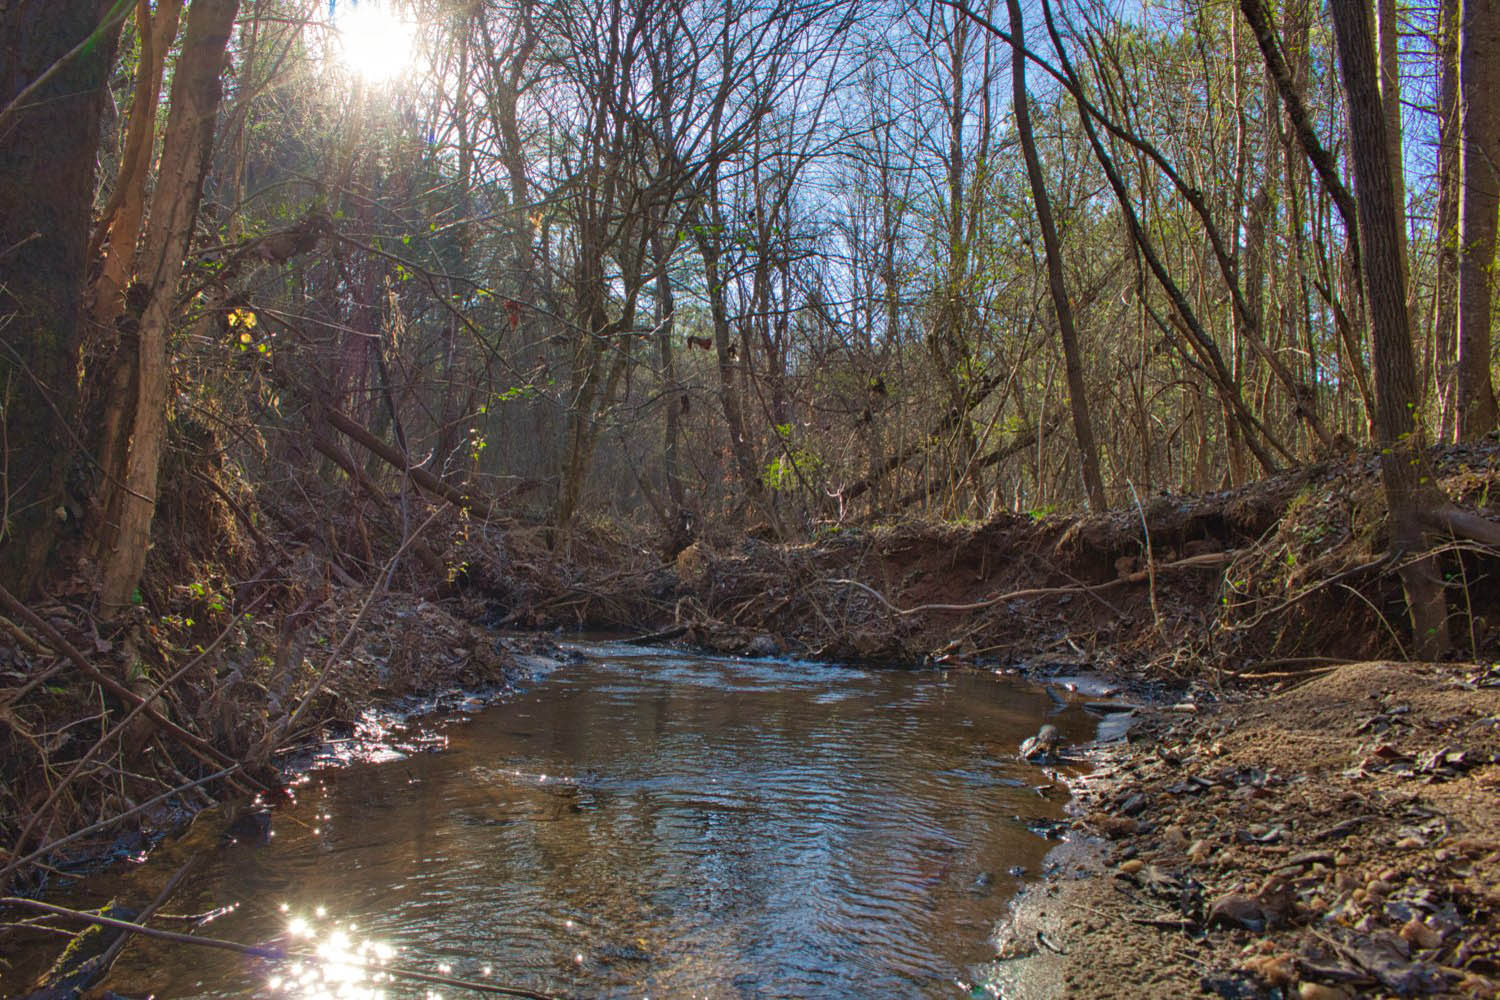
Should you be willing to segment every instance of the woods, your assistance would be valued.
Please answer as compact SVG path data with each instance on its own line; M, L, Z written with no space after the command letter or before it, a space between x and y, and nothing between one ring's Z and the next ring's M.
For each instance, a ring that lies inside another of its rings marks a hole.
M58 841L164 797L274 790L278 755L421 676L495 683L507 669L480 627L607 627L688 637L722 650L947 664L1032 640L1115 649L1144 673L1349 656L1481 660L1500 648L1490 580L1499 543L1493 278L1500 195L1500 7L1486 0L1106 4L1097 0L358 0L14 0L0 8L0 722L5 748L0 889L12 889Z
M909 9L839 3L425 3L384 12L413 46L375 76L337 41L339 14L267 0L251 4L89 8L43 52L12 13L13 97L97 28L98 42L60 63L78 113L28 96L7 112L7 156L37 148L24 130L79 130L68 164L100 163L96 213L78 214L93 175L68 180L69 216L40 238L23 212L7 212L11 476L7 584L29 589L61 514L80 508L106 609L129 603L152 541L158 470L191 421L207 434L216 485L255 494L273 467L324 477L329 470L293 457L328 434L321 412L331 406L405 454L403 463L566 535L581 515L641 520L685 547L697 525L750 520L781 540L913 514L964 518L1122 503L1137 490L1218 490L1379 439L1377 307L1364 290L1355 200L1358 128L1345 107L1332 35L1312 6L1160 9L1138 24L1085 4L1024 10L948 3ZM1414 370L1410 416L1435 439L1479 440L1495 429L1488 305L1496 190L1488 157L1487 10L1385 6L1379 20L1381 113L1398 176L1400 271ZM55 317L62 340L49 356L23 331L32 257L68 239L76 249L59 282L91 307ZM369 468L371 486L410 470ZM43 463L21 451L45 440ZM99 257L80 272L80 247Z

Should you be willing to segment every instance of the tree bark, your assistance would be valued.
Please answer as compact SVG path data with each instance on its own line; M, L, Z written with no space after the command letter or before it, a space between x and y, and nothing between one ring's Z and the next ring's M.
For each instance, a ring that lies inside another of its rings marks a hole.
M114 190L97 224L93 241L103 257L91 291L92 336L100 340L100 356L112 355L108 370L95 375L105 381L96 450L101 467L114 477L124 474L130 426L133 420L140 312L129 309L125 291L136 271L137 251L145 215L149 176L155 149L157 113L164 66L179 27L182 0L160 0L152 17L144 0L138 4L137 23L141 48L125 148ZM107 486L97 493L88 513L86 528L96 558L106 556L113 532L109 526L119 523L122 491Z
M1462 189L1459 262L1457 372L1457 439L1474 441L1497 426L1497 405L1490 372L1492 275L1495 253L1497 214L1500 209L1500 176L1494 157L1500 154L1500 64L1495 58L1500 42L1500 0L1463 0L1459 57L1462 110L1461 163Z
M1013 108L1036 213L1044 247L1049 287L1055 310L1064 357L1071 412L1082 465L1082 472L1090 508L1097 511L1106 509L1107 503L1099 466L1098 451L1090 418L1077 334L1062 267L1060 243L1053 218L1045 180L1036 148L1029 112L1026 85L1024 46L1024 27L1018 0L1007 0L1011 31Z
M1430 512L1445 505L1424 455L1425 433L1416 416L1418 389L1401 257L1401 231L1395 194L1386 117L1379 94L1369 4L1364 0L1332 0L1331 7L1347 103L1363 253L1363 276L1372 327L1377 406L1376 427L1382 454L1382 476L1390 515L1392 556L1403 561L1400 572L1408 603L1416 657L1426 660L1438 659L1448 648L1446 600L1435 556L1424 553L1423 522Z
M76 422L78 349L101 117L119 29L117 14L129 5L127 0L58 3L54 0L13 0L0 6L0 108L6 109L0 131L0 367L0 583L25 599L39 583L63 518L71 517L64 493L64 478L77 449L70 429Z
M169 372L167 342L178 286L196 219L222 95L220 77L240 0L192 0L182 50L175 68L162 157L154 192L140 272L149 292L140 328L135 407L119 502L120 516L104 564L100 607L107 616L128 604L144 568L155 510L160 462L165 441Z
M1459 186L1460 143L1458 43L1460 0L1441 0L1437 65L1439 101L1436 285L1433 306L1433 355L1432 372L1439 405L1438 440L1453 440L1456 433L1456 365Z

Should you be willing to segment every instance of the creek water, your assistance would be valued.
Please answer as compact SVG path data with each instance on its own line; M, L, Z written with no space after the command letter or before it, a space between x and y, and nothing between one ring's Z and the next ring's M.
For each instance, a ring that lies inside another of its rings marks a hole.
M1047 782L1044 771L1015 761L1015 748L1046 718L1075 740L1093 736L1084 712L1062 708L1044 692L988 673L860 669L798 662L712 658L605 643L571 645L576 661L545 670L507 701L459 717L427 722L437 750L311 772L294 807L278 812L270 842L215 848L168 909L181 913L233 906L198 934L383 960L402 967L577 997L732 998L955 997L974 965L993 955L986 942L1022 879L1036 874L1051 843L1034 829L1061 816L1061 788L1045 799L1031 785ZM462 996L461 988L390 980L348 967L323 971L160 942L136 942L124 954L108 985L122 993L165 997Z

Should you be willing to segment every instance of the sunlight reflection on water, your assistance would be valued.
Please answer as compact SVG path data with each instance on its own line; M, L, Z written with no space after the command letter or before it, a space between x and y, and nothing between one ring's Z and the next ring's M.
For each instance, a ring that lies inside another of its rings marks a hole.
M286 943L293 949L311 948L310 952L278 964L266 975L267 996L293 998L300 1000L382 1000L386 995L384 985L392 980L390 974L382 969L396 956L396 949L382 941L357 937L358 924L345 925L335 922L322 927L316 921L326 918L327 910L318 906L312 919L291 913L287 903L279 908L289 915L285 930Z
M239 902L215 924L222 939L268 943L290 958L273 963L139 942L120 957L110 984L116 991L193 1000L264 998L461 996L458 979L607 1000L891 997L947 999L993 951L985 940L1023 874L1040 868L1063 804L1035 787L1046 775L1015 760L1015 748L1045 717L1075 741L1093 732L1083 711L983 672L914 673L579 646L585 658L541 677L527 690L479 713L369 725L378 744L405 757L320 771L300 784L297 804L275 810L276 838L244 839L215 851L179 905L199 913Z

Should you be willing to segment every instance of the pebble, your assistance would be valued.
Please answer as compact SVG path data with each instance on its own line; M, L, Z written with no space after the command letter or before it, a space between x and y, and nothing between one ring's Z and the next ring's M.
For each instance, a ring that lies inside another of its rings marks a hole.
M1403 925L1400 931L1400 936L1415 948L1420 949L1434 948L1441 944L1442 936L1436 929L1421 921L1414 918Z
M1274 987L1285 987L1295 980L1296 974L1295 967L1290 955L1262 954L1246 960L1240 966Z
M1339 988L1313 982L1304 981L1298 985L1298 994L1299 1000L1348 1000L1348 994Z
M1397 849L1408 850L1420 848L1425 846L1422 839L1414 836L1410 836L1399 839L1394 845Z
M1134 874L1140 871L1144 866L1144 862L1137 858L1126 861L1119 866L1119 871L1124 874Z

